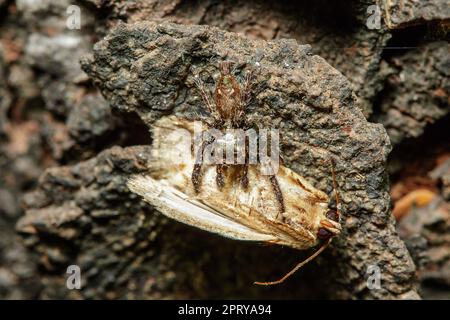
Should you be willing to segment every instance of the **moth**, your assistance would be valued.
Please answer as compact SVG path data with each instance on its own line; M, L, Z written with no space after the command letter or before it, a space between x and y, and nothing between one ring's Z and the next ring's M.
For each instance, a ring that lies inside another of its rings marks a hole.
M237 240L262 242L287 246L297 249L303 250L321 245L319 249L307 259L298 264L286 275L275 281L254 283L260 285L271 285L281 283L303 266L321 253L335 236L339 235L341 228L338 209L328 209L329 198L325 193L313 187L307 180L283 165L279 165L277 171L267 173L267 164L249 162L249 139L241 139L241 149L244 161L240 163L210 162L199 160L199 155L204 154L208 146L215 144L221 146L220 150L226 149L232 141L234 145L231 149L234 155L239 147L235 147L236 136L225 133L225 129L251 128L245 117L245 110L250 94L250 77L246 77L242 86L231 72L228 63L219 65L220 75L213 95L208 91L200 80L196 80L196 85L212 119L201 122L189 120L175 116L170 116L159 119L153 126L153 143L148 175L135 175L130 177L127 183L130 190L137 194L167 217L197 228ZM224 135L213 137L209 136L197 146L197 150L193 147L199 134L214 127ZM334 171L332 170L333 182L337 207L339 202ZM214 159L223 160L222 154Z

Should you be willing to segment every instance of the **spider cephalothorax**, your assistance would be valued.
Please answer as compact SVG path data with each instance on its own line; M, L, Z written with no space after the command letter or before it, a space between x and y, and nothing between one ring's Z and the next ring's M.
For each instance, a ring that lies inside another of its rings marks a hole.
M241 85L230 69L232 63L228 62L222 62L219 66L220 74L213 94L205 87L199 77L196 77L195 83L205 105L211 117L206 122L209 129L215 129L223 132L228 129L246 129L257 126L253 125L246 116L246 108L249 103L251 97L252 83L252 72L247 72L244 80ZM242 186L246 189L249 182L247 177L249 162L249 141L246 135L242 147L245 154L245 159L244 163L226 163L223 161L216 162L216 181L217 185L220 190L226 185L227 179L227 170L238 171L240 174L231 174L230 177L238 177ZM193 169L191 179L196 193L200 192L202 176L203 153L208 146L214 143L222 143L212 136L210 136L202 142L196 154L196 162ZM275 174L267 175L272 187L279 206L279 212L284 212L285 208L282 193ZM237 138L231 137L231 140L237 140Z

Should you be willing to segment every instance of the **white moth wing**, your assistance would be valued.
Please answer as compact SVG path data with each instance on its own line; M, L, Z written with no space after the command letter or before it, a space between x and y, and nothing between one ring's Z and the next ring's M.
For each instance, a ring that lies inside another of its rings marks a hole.
M141 176L137 175L132 177L128 180L127 184L131 191L141 196L167 217L197 228L224 236L232 239L248 241L274 242L278 239L272 235L261 233L246 226L234 221L217 211L203 203L192 198L163 181L156 180L149 176Z

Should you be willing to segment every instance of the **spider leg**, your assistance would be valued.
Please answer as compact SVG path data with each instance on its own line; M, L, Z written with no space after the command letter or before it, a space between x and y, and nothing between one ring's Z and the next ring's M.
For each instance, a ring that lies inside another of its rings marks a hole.
M242 174L240 180L241 186L245 189L247 189L249 184L248 175L248 163L246 163L245 165L244 163Z
M253 88L254 82L253 84L254 76L254 70L250 69L246 74L244 80L244 82L241 88L240 95L240 101L242 105L242 109L247 104L250 98L251 92Z
M279 204L279 214L284 212L285 210L285 208L283 196L279 185L275 175L268 176L275 194L275 196Z
M191 179L193 184L195 193L199 193L199 189L200 189L202 175L201 171L202 163L197 163L199 164L194 164L194 167L191 175Z
M241 186L245 189L247 189L249 184L248 176L249 158L249 146L248 148L249 141L247 135L245 138L245 162L243 166L242 173L240 179Z
M191 176L191 181L192 181L195 193L199 193L201 184L202 177L202 173L201 168L202 168L203 160L202 158L205 148L209 145L215 141L214 137L211 137L208 141L203 141L201 146L196 155L194 167Z
M206 105L208 110L208 111L212 112L213 111L213 107L212 98L210 92L206 89L204 84L200 77L198 76L194 78L194 84L196 85L197 89L201 96L201 97Z
M222 164L217 164L216 167L216 183L220 191L225 185L225 177L224 173L225 173L226 166Z
M243 84L236 89L239 93L239 98L234 112L233 121L234 125L239 127L244 125L245 121L245 110L250 100L252 88L253 88L253 74L254 76L253 70L250 70L246 73Z
M194 77L194 83L202 99L205 104L208 111L215 120L219 119L219 115L217 113L213 98L210 91L208 90L199 76Z

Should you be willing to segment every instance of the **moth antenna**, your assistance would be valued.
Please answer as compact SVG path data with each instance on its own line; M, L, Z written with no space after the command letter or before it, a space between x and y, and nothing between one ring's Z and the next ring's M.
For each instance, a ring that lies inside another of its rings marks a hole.
M314 253L309 257L298 264L290 271L288 273L278 280L269 282L254 282L254 284L258 285L267 286L279 284L283 282L306 264L313 260L322 252L323 252L330 243L332 239L331 237L327 242L326 242Z
M339 196L338 189L335 172L334 165L334 161L335 160L331 159L331 170L332 174L333 186L335 194L336 208L336 212L338 213L338 217L340 216L339 209Z

